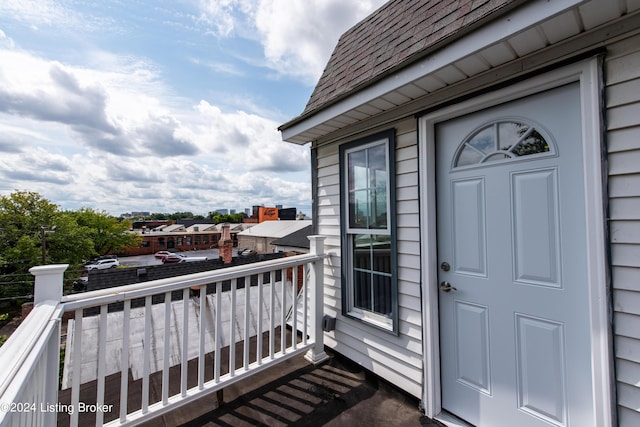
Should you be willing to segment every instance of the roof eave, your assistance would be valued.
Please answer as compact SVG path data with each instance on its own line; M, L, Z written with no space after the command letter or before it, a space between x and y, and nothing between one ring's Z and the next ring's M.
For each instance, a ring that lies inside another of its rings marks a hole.
M468 56L550 18L586 2L586 0L562 0L551 2L544 0L536 0L532 1L520 0L498 9L454 34L418 52L403 62L370 80L338 97L281 125L278 129L281 133L284 141L302 145L320 138L331 132L323 129L323 124L340 116L345 113L404 85L433 73L460 59Z

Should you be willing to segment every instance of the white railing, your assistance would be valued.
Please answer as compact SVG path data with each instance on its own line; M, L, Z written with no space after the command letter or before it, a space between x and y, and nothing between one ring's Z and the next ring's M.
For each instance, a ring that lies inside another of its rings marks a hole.
M301 353L312 363L320 363L329 357L324 352L322 326L323 308L323 236L311 236L311 253L275 260L66 296L62 296L62 280L66 265L39 266L30 269L36 280L33 310L0 350L0 425L51 426L59 422L71 425L135 425L147 421ZM61 330L66 329L64 361L61 376ZM74 314L68 322L62 321L64 313Z

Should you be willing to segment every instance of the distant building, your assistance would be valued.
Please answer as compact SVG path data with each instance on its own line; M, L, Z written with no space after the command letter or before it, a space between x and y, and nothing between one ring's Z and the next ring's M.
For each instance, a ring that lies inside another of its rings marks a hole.
M199 220L186 224L172 224L172 223L160 225L154 228L135 228L130 232L139 234L142 239L142 241L139 247L129 248L119 254L125 256L151 254L161 250L167 250L173 252L178 252L190 250L202 250L216 248L221 235L221 224L206 223L205 220ZM231 224L230 229L231 238L235 246L237 246L237 234L251 226L251 224Z
M295 253L309 253L310 247L310 243L308 236L312 235L313 233L311 224L304 227L278 239L273 240L271 243L274 252Z
M132 228L135 230L150 230L158 227L171 225L175 222L171 220L137 220L132 223Z
M280 204L275 207L253 206L251 215L247 218L243 219L243 223L261 223L265 221L290 220L297 220L297 208L282 208Z
M145 217L150 216L150 212L144 211L138 211L140 212L133 211L135 212L128 213L124 213L119 216L122 218L134 218Z
M275 240L280 239L304 228L311 226L311 221L307 220L301 220L299 221L265 221L237 234L237 244L239 248L249 249L258 253L270 253L274 252L274 247L272 244Z

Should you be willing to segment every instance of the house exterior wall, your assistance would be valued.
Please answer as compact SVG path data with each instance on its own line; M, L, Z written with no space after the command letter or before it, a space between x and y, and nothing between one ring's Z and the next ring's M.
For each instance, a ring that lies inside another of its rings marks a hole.
M617 391L619 426L640 426L640 35L635 35L608 45L605 65L606 75L606 104L608 155L610 234L614 311L614 323Z
M263 254L266 253L273 253L273 247L270 243L277 238L271 238L255 236L238 235L238 241L237 246L240 248L249 249L255 252Z
M328 236L325 247L330 255L325 265L325 313L337 317L336 330L325 335L327 345L409 392L420 397L421 354L420 273L419 207L417 130L413 119L400 119L380 129L372 123L367 131L351 138L332 142L317 147L317 233ZM634 29L625 36L600 42L592 47L606 48L604 60L605 74L604 102L607 157L602 163L607 172L611 276L613 305L613 349L615 369L615 386L618 424L622 427L640 426L640 32ZM400 319L399 337L377 330L357 321L341 316L339 144L389 128L396 128L396 167L398 263Z
M318 233L327 237L325 244L326 251L330 255L325 263L325 314L337 318L336 329L325 334L325 344L342 354L352 359L371 371L417 397L421 396L422 358L422 336L420 286L420 265L417 136L415 119L411 118L389 125L385 129L396 128L396 191L398 258L398 280L399 330L398 336L341 315L340 195L339 144L333 144L317 147L317 192L318 216L317 221ZM368 134L382 130L377 128Z

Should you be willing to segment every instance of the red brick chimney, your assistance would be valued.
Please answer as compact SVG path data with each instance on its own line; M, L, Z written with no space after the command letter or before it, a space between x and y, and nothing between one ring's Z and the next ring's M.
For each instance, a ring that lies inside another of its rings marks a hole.
M232 262L232 258L233 242L230 235L230 224L222 224L222 230L221 237L218 244L220 257L223 261L224 264L229 264Z

